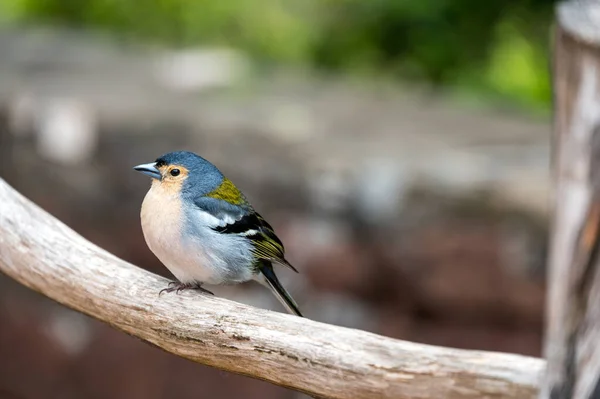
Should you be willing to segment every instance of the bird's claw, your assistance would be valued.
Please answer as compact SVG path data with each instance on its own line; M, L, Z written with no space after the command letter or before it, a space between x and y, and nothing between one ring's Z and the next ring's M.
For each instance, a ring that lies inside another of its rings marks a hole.
M164 292L170 293L175 291L176 294L178 294L182 291L189 289L197 290L207 294L214 295L212 292L202 287L202 283L190 284L186 284L179 282L172 281L168 283L168 288L163 289L159 291L159 296Z

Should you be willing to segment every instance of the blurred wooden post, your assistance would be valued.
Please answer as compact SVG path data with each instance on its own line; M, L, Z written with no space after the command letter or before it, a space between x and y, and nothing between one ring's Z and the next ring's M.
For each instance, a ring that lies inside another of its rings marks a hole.
M568 1L557 6L557 22L554 46L554 85L555 105L553 168L556 181L555 210L552 231L549 267L549 286L545 355L548 361L545 381L539 396L545 399L600 398L600 276L597 255L599 245L600 207L600 0L588 1Z

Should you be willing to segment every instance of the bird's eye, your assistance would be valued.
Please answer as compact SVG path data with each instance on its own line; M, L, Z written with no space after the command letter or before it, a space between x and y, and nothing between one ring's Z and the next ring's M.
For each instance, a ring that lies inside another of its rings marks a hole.
M180 170L178 169L172 169L170 172L171 175L174 176L178 176L180 174Z

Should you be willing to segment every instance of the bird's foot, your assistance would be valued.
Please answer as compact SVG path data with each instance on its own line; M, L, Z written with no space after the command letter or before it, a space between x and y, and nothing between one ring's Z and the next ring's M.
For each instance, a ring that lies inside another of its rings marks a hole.
M214 295L212 292L202 287L202 283L187 283L175 282L173 281L168 284L168 288L163 289L159 292L159 296L164 292L170 293L175 291L177 295L182 291L190 289L197 290L207 294Z

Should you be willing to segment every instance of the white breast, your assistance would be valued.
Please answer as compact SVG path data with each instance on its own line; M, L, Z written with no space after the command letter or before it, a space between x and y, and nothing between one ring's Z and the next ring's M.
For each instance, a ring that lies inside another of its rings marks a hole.
M147 245L155 255L171 272L180 282L206 281L211 279L210 265L206 265L206 261L199 253L191 252L182 239L183 224L181 202L176 194L169 193L161 189L160 184L154 183L143 201L141 212L141 223L143 232Z
M147 244L153 253L173 274L180 282L200 282L210 284L236 283L250 280L252 276L251 267L251 247L242 237L221 234L209 228L208 218L215 218L198 210L192 212L192 217L182 209L182 203L177 194L168 192L162 189L160 183L156 182L148 192L142 204L141 217L142 230ZM193 223L191 229L189 223Z

